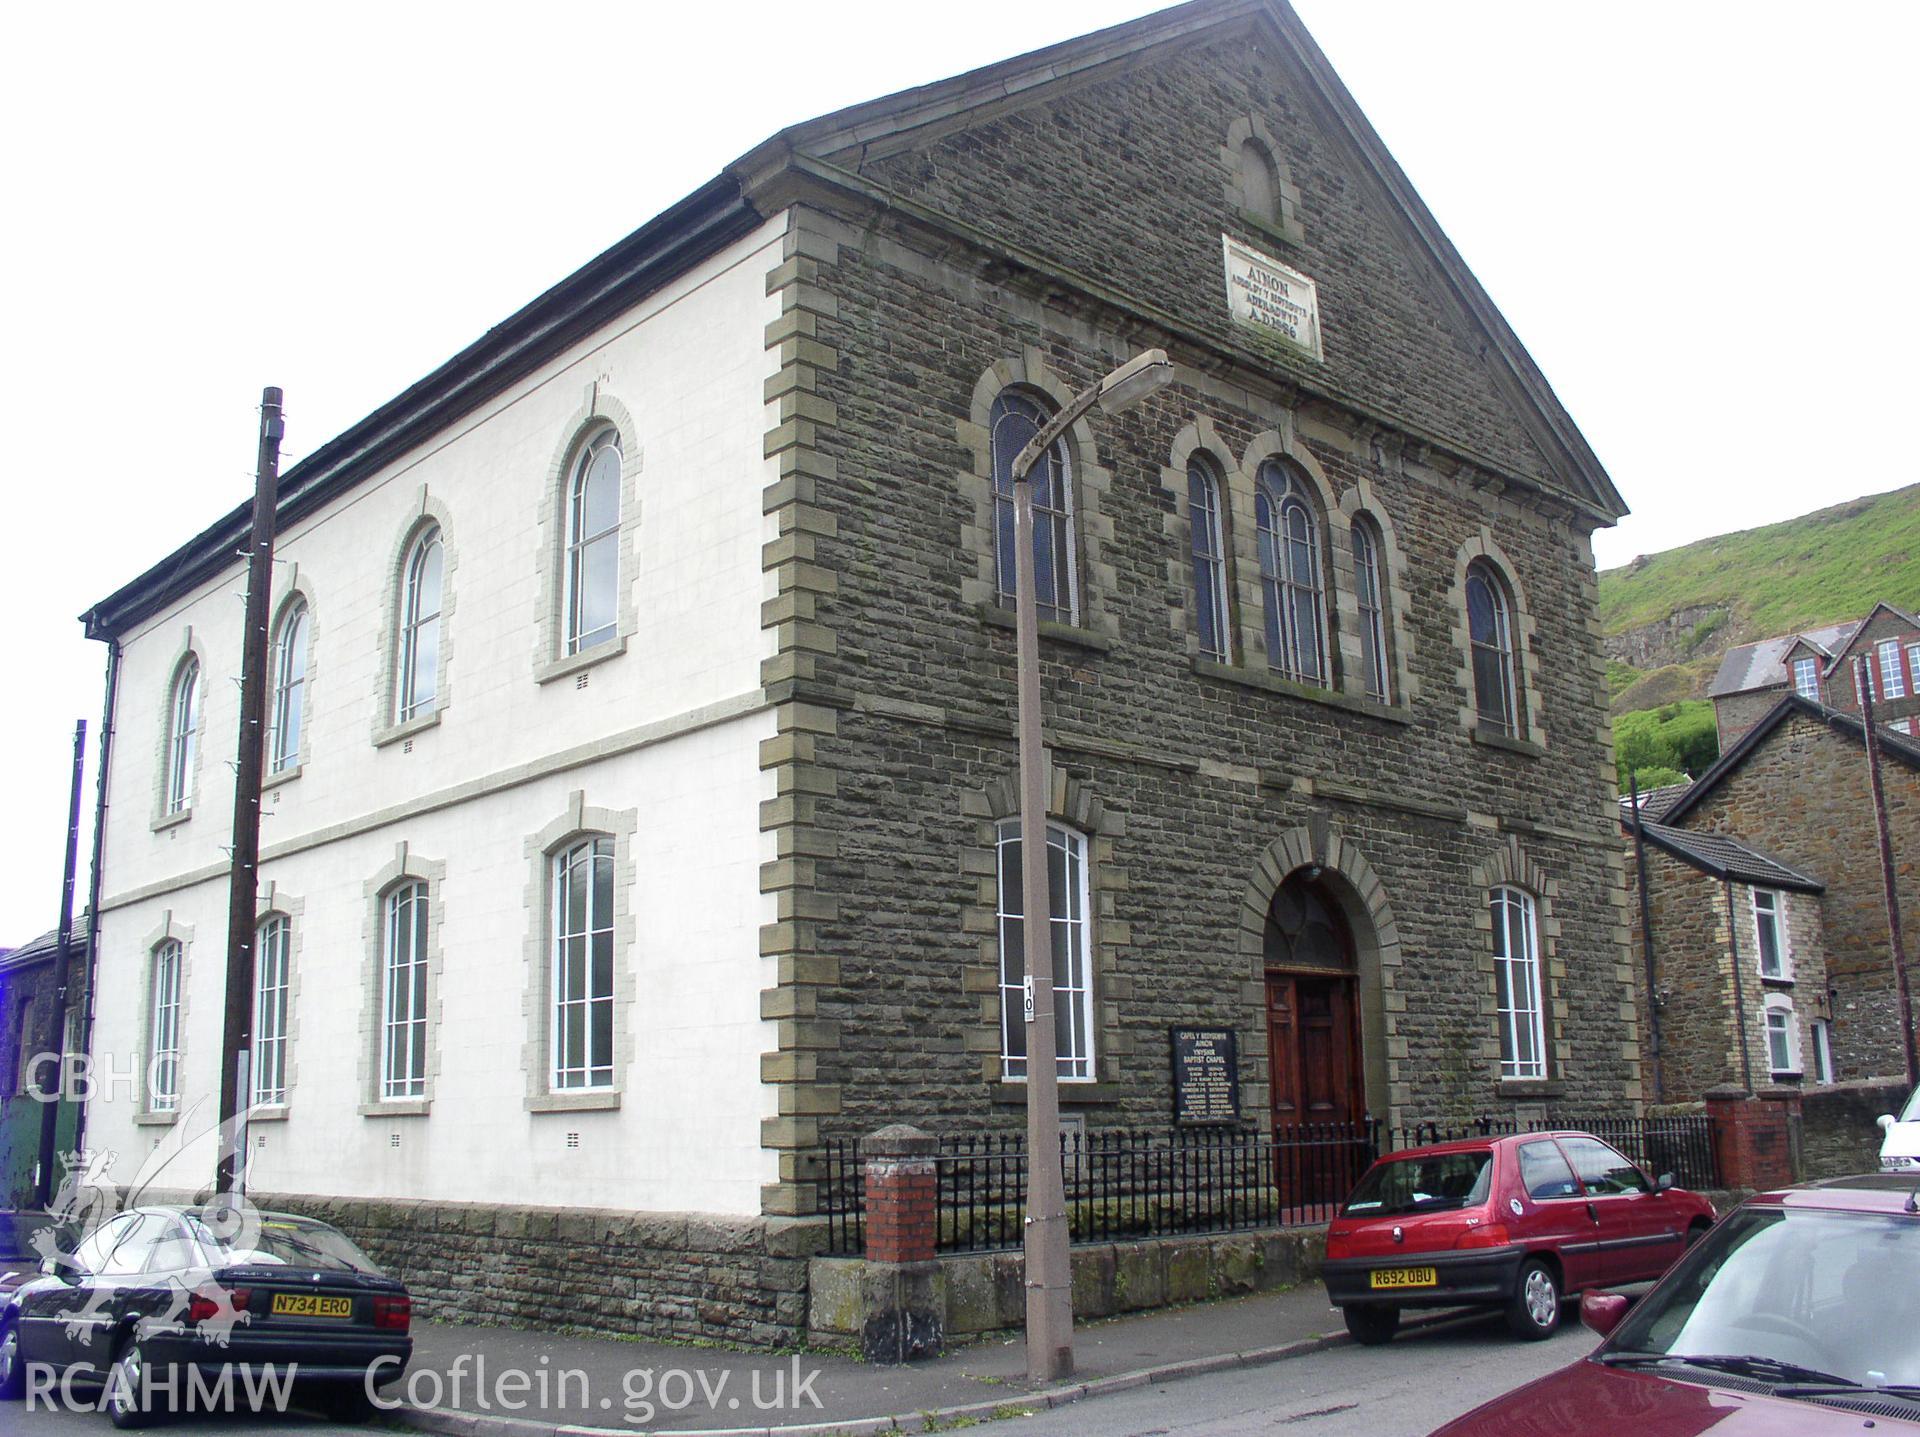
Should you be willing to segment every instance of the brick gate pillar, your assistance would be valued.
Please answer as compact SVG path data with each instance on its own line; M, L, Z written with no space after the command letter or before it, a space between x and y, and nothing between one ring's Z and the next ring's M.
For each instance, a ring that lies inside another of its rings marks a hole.
M1712 1088L1704 1095L1722 1184L1728 1188L1761 1191L1790 1184L1795 1180L1793 1128L1799 1116L1798 1094L1784 1092L1760 1098L1737 1087Z
M865 1200L865 1269L861 1281L861 1346L869 1362L896 1363L938 1356L943 1351L946 1297L944 1271L937 1259L936 1139L908 1125L893 1125L863 1140Z

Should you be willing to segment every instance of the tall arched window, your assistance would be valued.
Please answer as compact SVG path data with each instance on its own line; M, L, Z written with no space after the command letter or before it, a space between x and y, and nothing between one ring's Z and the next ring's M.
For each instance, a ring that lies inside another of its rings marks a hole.
M1264 221L1277 222L1280 217L1278 178L1273 160L1260 141L1248 139L1240 146L1239 167L1244 208Z
M380 1078L379 1097L384 1101L426 1098L428 1011L428 950L429 894L425 881L407 881L389 891L382 901Z
M1048 824L1048 857L1057 1072L1061 1080L1090 1080L1094 1077L1093 1010L1086 837L1070 828ZM998 900L1003 1076L1023 1079L1027 1073L1025 1002L1024 893L1019 819L1010 817L999 824L997 832L999 888Z
M307 604L297 599L283 612L274 644L274 680L271 706L268 757L268 773L279 773L298 765L303 727L309 622Z
M30 996L21 1002L17 1011L16 1042L16 1082L12 1091L23 1096L34 1091L33 1061L39 1046L34 1026L35 1002Z
M183 947L176 939L160 943L152 952L148 1018L149 1056L146 1073L147 1110L158 1114L176 1111L179 1101L180 1019Z
M185 812L191 803L194 756L200 717L200 668L197 660L190 657L177 670L170 701L165 796L165 811L169 815Z
M554 854L551 885L552 974L551 978L550 1081L553 1092L613 1087L614 1079L614 840L600 835L582 840Z
M1490 890L1489 901L1495 960L1496 997L1503 1079L1541 1079L1546 1077L1544 1012L1536 910L1533 897L1521 889L1502 886Z
M1218 479L1211 463L1197 454L1188 462L1189 510L1196 624L1202 656L1224 662L1229 661L1228 620L1225 550Z
M428 526L409 547L402 569L401 620L397 657L395 722L403 722L433 711L436 705L439 658L441 645L440 620L442 607L444 548L438 526Z
M565 653L574 654L616 637L618 621L619 543L621 517L622 457L618 432L610 426L599 430L581 449L573 468L567 492L566 538Z
M1367 696L1383 703L1391 701L1385 571L1381 556L1381 538L1371 519L1363 516L1354 521L1351 532L1354 565L1356 613L1361 643L1362 678Z
M255 954L255 1006L252 1061L254 1105L284 1105L287 1095L287 1051L290 981L290 921L282 914L272 914L261 922L257 931Z
M1269 667L1300 683L1324 686L1328 681L1325 646L1325 613L1318 517L1303 485L1290 468L1270 459L1261 465L1256 490L1256 516L1263 587Z
M1033 490L1033 560L1038 617L1068 624L1075 622L1074 543L1070 476L1064 437L1029 471ZM1008 391L997 398L990 413L995 502L995 544L998 595L1009 606L1014 602L1016 581L1012 461L1052 416L1039 400L1024 392Z
M1512 606L1504 580L1487 560L1477 558L1468 567L1465 584L1476 709L1479 720L1509 738L1518 734L1518 717L1515 693Z

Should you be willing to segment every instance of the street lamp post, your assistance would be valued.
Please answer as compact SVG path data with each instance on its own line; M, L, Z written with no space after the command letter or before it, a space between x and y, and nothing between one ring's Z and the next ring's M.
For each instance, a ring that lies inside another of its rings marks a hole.
M1173 368L1163 350L1143 352L1084 391L1040 429L1014 459L1011 472L1015 523L1017 698L1024 963L1027 992L1026 1090L1028 1123L1028 1206L1024 1234L1028 1378L1036 1383L1069 1376L1073 1368L1070 1250L1061 1161L1047 831L1049 768L1042 730L1031 469L1071 426L1097 405L1111 414L1122 411L1169 383Z

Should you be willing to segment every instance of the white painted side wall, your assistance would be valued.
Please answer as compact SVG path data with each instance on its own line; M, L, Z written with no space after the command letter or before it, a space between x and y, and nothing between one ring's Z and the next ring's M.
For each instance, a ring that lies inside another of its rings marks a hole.
M279 539L275 605L297 579L313 599L308 759L299 777L268 792L260 879L300 902L291 1116L267 1128L256 1181L274 1190L752 1214L777 1171L758 1133L775 1100L759 1079L759 1055L776 1044L757 1010L774 973L758 952L758 928L774 915L757 875L772 846L759 832L758 803L773 793L756 755L774 720L760 704L759 664L773 649L758 612L769 591L759 551L772 532L760 502L774 466L762 456L770 356L763 335L779 304L764 289L785 225L776 220L660 293L510 393ZM243 572L232 574L125 639L105 846L96 1058L121 1062L144 1047L143 941L168 913L191 929L183 1110L215 1095L226 903L222 848L229 842ZM523 1067L529 931L527 840L562 816L577 789L590 807L636 811L632 1058L619 1111L530 1115ZM624 654L592 668L587 681L534 682L542 551L558 527L539 522L554 457L597 385L633 415L639 526L627 568L638 623ZM439 1076L427 1118L362 1118L359 1034L368 965L364 887L405 841L416 855L444 865ZM447 513L450 658L441 721L404 744L376 747L394 557L424 494ZM190 635L204 665L205 706L191 819L154 831L169 679ZM159 1130L134 1124L135 1104L122 1092L94 1106L89 1143L135 1168Z

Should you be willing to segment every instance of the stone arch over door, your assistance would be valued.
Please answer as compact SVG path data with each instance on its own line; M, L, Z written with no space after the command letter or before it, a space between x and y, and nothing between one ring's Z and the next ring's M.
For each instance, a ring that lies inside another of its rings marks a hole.
M1267 959L1266 940L1268 913L1279 890L1290 876L1305 869L1333 900L1347 924L1354 950L1362 1068L1367 1103L1373 1115L1395 1123L1411 1099L1399 1076L1406 1045L1398 1030L1405 1003L1396 990L1402 958L1398 927L1383 886L1361 848L1332 825L1318 822L1288 831L1269 844L1256 863L1237 915L1238 945L1247 973L1245 992L1251 1011L1247 1050L1252 1078L1243 1087L1243 1111L1270 1123L1272 1092L1265 1024Z

